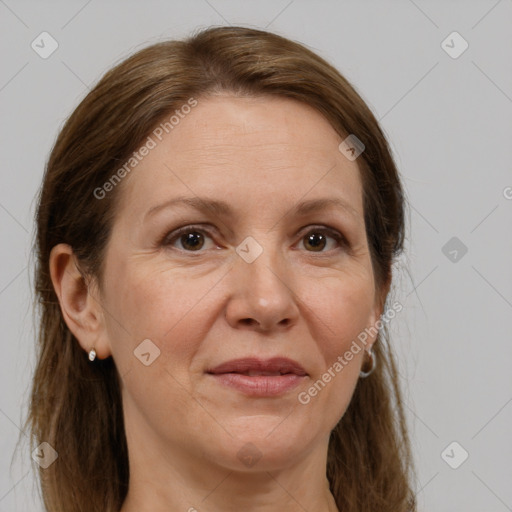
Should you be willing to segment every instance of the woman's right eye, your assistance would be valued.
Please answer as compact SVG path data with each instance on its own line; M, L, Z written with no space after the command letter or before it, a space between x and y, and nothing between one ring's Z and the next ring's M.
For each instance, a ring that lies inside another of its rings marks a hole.
M174 246L177 241L182 246L177 248L183 251L190 252L201 252L201 250L205 244L205 237L212 239L210 234L203 229L189 226L181 228L166 235L162 243L163 246Z

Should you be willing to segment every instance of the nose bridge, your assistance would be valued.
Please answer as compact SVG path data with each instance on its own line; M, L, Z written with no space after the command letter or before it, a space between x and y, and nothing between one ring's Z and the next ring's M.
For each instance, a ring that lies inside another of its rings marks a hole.
M283 281L288 273L286 267L286 261L282 251L279 238L273 233L260 232L253 235L248 236L237 246L236 251L240 259L237 263L244 278L249 280L254 287L263 289L268 286L282 288L284 285Z
M250 319L256 322L263 328L268 329L279 324L287 324L297 316L297 310L293 290L286 258L282 251L282 247L276 234L261 232L247 237L237 246L236 250L238 257L234 264L233 291L232 302L229 308L231 321L247 323Z

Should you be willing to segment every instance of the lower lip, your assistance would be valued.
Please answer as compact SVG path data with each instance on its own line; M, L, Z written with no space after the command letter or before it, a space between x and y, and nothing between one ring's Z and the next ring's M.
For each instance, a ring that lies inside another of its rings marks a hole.
M266 397L279 396L291 390L299 385L305 377L294 374L288 374L277 376L250 376L234 373L227 373L223 374L210 374L220 383L226 386L231 387L249 396Z

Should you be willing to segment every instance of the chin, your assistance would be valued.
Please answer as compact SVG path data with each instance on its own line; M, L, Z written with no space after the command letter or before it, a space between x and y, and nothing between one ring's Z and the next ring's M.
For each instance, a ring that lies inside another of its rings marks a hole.
M234 471L267 471L280 469L294 464L308 450L308 446L314 444L315 439L310 427L303 425L301 429L297 424L297 420L291 421L282 417L261 415L256 417L245 416L224 424L228 434L224 431L223 439L213 443L216 454L209 454L217 463L221 460L225 461L223 465Z

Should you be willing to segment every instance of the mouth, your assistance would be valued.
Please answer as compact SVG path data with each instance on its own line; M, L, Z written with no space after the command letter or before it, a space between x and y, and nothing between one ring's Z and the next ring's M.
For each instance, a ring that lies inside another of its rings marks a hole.
M278 357L270 359L246 358L229 361L206 371L208 375L212 376L219 384L229 387L249 396L262 397L280 396L298 386L308 375L304 368L297 362L288 358Z

